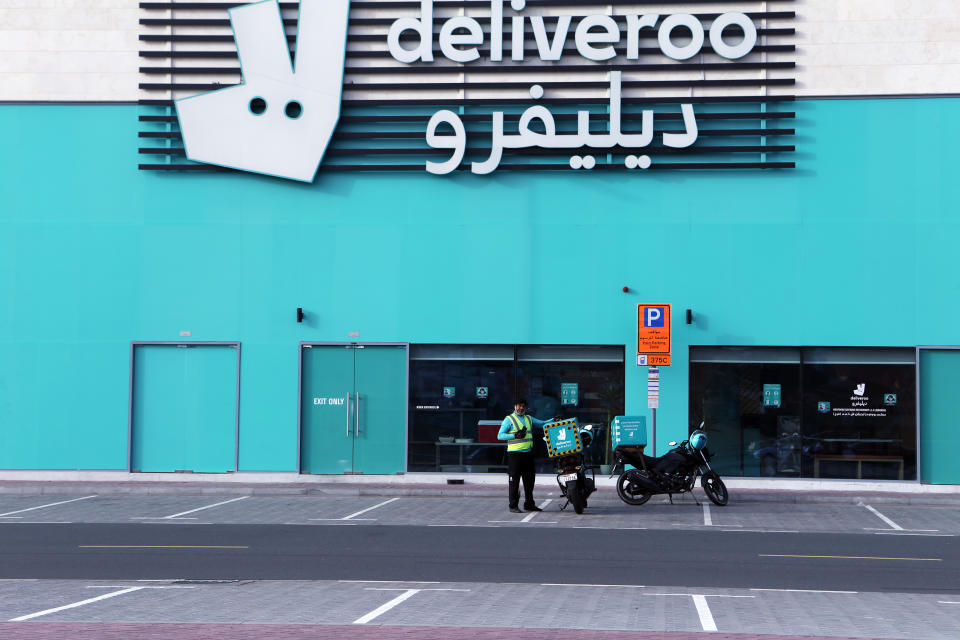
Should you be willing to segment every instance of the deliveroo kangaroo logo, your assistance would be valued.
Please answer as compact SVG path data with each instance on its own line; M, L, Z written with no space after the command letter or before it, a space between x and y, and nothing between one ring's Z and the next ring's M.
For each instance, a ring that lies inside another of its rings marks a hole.
M244 82L237 86L177 100L176 107L187 157L195 161L309 182L313 180L339 118L349 7L349 0L301 0L296 48L296 65L292 64L278 2L270 0L229 10Z

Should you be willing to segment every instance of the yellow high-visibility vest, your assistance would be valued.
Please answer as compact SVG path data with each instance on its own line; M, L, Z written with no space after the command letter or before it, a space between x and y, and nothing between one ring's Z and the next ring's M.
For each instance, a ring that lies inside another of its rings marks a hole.
M524 438L515 438L507 441L507 448L508 452L520 452L532 450L533 443L532 428L532 421L528 415L519 416L512 412L508 417L513 424L513 429L510 433L515 433L525 426L527 430Z

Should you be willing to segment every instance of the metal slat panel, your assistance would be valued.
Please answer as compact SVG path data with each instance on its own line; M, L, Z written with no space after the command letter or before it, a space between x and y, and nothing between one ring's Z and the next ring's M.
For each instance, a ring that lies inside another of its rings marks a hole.
M471 135L462 170L468 170L472 159L484 159L489 152L491 111L502 110L508 126L519 122L519 109L533 105L526 93L536 83L548 92L538 103L551 108L558 131L574 131L577 109L587 109L598 119L609 109L609 73L622 72L624 130L639 126L639 110L655 109L656 135L681 132L679 104L697 104L698 140L690 149L671 149L654 144L637 151L657 157L650 170L695 169L792 169L795 146L783 142L797 130L777 123L795 117L788 104L796 98L781 91L794 85L795 28L782 23L797 18L788 1L661 0L652 5L636 2L614 7L606 0L527 0L522 16L544 15L549 40L556 15L573 15L567 42L557 63L540 61L529 20L525 21L524 61L510 62L511 37L510 4L505 2L503 27L504 63L489 62L489 0L434 0L434 63L406 65L393 59L386 47L387 29L400 17L420 17L420 0L355 0L351 3L340 124L325 155L324 170L424 171L424 161L448 158L449 151L430 149L424 138L427 120L439 109L457 110ZM210 171L218 168L184 160L173 99L236 85L241 76L227 10L245 3L213 2L141 2L141 59L164 60L166 66L141 66L140 139L165 140L174 147L138 147L139 154L171 159L168 164L140 163L142 170ZM687 61L675 61L664 56L657 45L657 31L642 28L637 39L638 60L626 60L626 15L649 13L691 13L707 26L721 14L717 11L742 11L755 20L758 42L746 58L730 62L714 54L707 37L699 55ZM546 149L536 148L506 153L497 170L571 170L563 156L590 151L596 156L596 169L623 169L624 149ZM582 58L572 42L575 23L590 14L612 14L621 34L614 59L599 64ZM481 60L468 64L451 63L442 56L436 39L444 20L465 14L484 26L484 44L477 47ZM291 53L295 57L298 2L281 2L280 6ZM591 127L591 134L604 134L602 124ZM205 63L205 59L229 61L226 65ZM718 161L692 161L709 155ZM751 121L758 126L729 125ZM762 143L749 145L749 136ZM753 154L752 163L741 159Z

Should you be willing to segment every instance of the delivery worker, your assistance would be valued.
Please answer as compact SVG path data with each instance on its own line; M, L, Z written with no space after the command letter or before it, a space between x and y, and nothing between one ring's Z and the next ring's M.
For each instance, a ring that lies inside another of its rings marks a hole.
M525 399L518 399L515 403L513 412L504 419L498 434L498 440L507 442L507 450L509 485L508 495L510 512L521 513L519 506L519 486L522 478L524 492L524 510L529 511L542 511L534 502L533 493L535 481L535 470L533 446L533 427L541 427L547 422L526 414L527 405Z

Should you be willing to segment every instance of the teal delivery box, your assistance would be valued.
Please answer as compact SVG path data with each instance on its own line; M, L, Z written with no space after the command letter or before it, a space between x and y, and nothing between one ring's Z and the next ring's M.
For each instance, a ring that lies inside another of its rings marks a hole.
M631 446L645 446L647 442L646 416L616 416L613 421L611 427L612 449L622 445Z
M577 419L572 419L553 422L544 425L544 438L546 443L548 455L550 458L579 453L582 449L581 442L577 425Z

